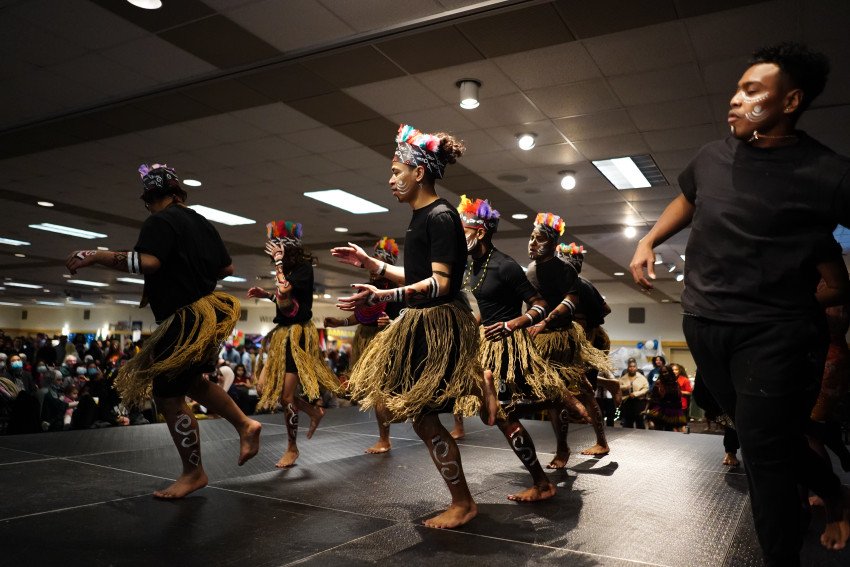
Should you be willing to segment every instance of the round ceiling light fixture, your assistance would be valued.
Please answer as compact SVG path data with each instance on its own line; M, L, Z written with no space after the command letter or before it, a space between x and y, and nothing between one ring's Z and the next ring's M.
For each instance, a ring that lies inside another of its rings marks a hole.
M517 139L518 147L523 150L526 151L530 150L535 147L537 134L532 133L526 133L522 134L518 134Z
M139 8L150 10L158 9L162 7L162 0L127 0L128 3Z
M637 233L637 231L635 227L631 226L627 226L624 230L624 235L628 238L630 239L635 237Z
M183 182L186 185L193 187L198 187L202 185L202 182L198 180L194 179L184 179Z
M573 189L576 187L576 183L575 172L571 170L563 170L558 173L562 176L560 184L563 189L568 191Z
M477 108L480 104L479 99L479 89L481 85L481 82L475 79L462 79L455 84L459 88L460 100L459 104L461 108L469 110Z

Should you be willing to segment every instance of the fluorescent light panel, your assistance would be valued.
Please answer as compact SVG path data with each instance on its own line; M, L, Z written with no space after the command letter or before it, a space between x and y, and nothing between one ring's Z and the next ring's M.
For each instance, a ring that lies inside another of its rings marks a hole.
M188 207L192 209L210 221L232 226L255 224L257 221L201 205L192 205Z
M105 238L108 235L65 226L49 223L29 224L30 228L72 236L87 239Z
M139 301L130 300L118 299L114 301L116 302L114 303L121 304L132 305L137 306L139 305Z
M42 301L38 300L34 303L41 305L54 306L61 306L65 304L61 302L49 301Z
M145 282L145 280L140 278L122 277L118 277L120 278L116 278L116 281L127 283L138 284L143 285Z
M367 214L372 213L387 212L388 209L340 189L332 189L328 190L305 192L305 196L339 208L355 214Z
M0 301L0 305L5 306L22 306L22 304L13 302L4 302Z
M626 189L645 188L651 186L650 182L643 175L631 158L627 157L602 160L595 160L591 162L616 188L621 190Z
M73 300L68 300L67 303L69 304L85 306L92 306L95 304L92 302Z
M33 284L23 283L7 281L5 285L10 287L14 287L30 289L40 289L44 286Z
M245 282L248 280L246 278L237 276L228 276L224 278L223 277L223 281L229 282L240 283Z
M27 246L32 244L29 242L14 239L6 238L0 238L0 244L3 244L15 246Z
M109 285L109 284L101 282L96 282L87 280L69 279L68 278L67 282L79 285L91 286L96 287L105 287Z

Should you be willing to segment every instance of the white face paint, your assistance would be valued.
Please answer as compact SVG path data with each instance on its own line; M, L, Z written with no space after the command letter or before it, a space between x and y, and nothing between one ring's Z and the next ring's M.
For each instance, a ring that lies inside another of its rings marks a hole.
M479 241L477 237L472 237L471 241L469 237L467 235L466 240L467 248L467 252L471 252L477 245Z
M403 181L398 181L396 184L396 191L400 194L405 194L410 191L410 187Z

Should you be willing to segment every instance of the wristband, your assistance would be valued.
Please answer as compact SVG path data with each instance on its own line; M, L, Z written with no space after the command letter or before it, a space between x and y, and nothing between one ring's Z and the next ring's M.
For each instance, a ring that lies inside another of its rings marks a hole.
M529 313L525 313L525 317L527 317L532 325L535 323L534 317Z
M380 277L384 276L384 275L386 272L387 266L386 262L384 262L382 261L381 267L377 275Z

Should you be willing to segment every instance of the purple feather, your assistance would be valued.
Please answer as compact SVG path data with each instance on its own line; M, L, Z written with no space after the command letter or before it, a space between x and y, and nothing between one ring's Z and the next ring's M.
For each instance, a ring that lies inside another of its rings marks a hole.
M150 167L146 164L141 164L138 169L139 173L140 173L141 177L145 177L149 172L150 171Z

